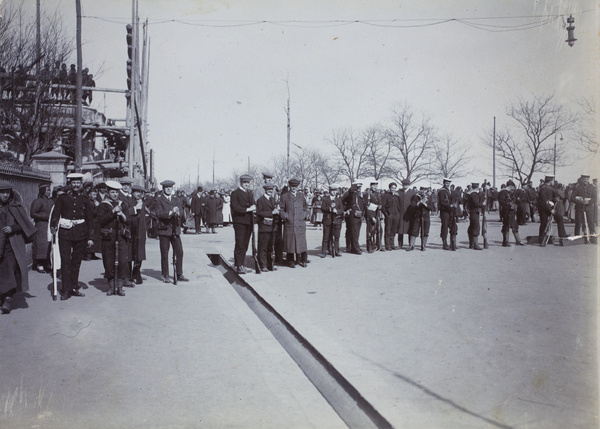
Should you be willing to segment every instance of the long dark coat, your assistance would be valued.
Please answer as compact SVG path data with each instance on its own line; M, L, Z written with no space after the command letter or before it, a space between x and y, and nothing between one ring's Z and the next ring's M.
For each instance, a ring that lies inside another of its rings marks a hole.
M55 202L52 199L43 197L39 197L32 202L30 209L30 217L34 220L37 231L33 240L32 257L34 259L44 260L49 259L50 249L50 243L48 239L48 226L50 214Z
M301 253L307 251L306 230L306 224L305 220L308 212L308 206L305 197L301 192L297 192L295 196L290 192L286 192L281 198L281 210L280 214L281 218L284 223L284 231L283 235L284 243L284 251L288 253Z
M206 224L212 225L216 225L222 222L222 215L223 203L222 199L218 196L212 195L208 195L204 201L205 204L204 207L206 215Z
M141 209L136 209L135 205L131 207L128 217L131 221L130 225L131 227L131 238L129 244L129 261L144 261L146 258L146 223L145 216L148 211L144 202L142 201Z
M33 237L36 231L36 227L30 221L25 210L22 205L23 200L21 196L17 191L13 191L13 195L2 209L3 214L0 218L0 230L5 226L12 226L14 232L8 235L1 233L0 242L3 248L10 243L10 247L14 256L14 260L6 254L0 261L0 293L5 293L15 288L19 291L29 291L26 248L25 241ZM15 261L21 274L18 277L14 275L14 265Z
M399 234L409 234L410 228L409 221L405 219L404 215L410 205L411 197L416 193L410 189L406 191L402 189L398 191L398 206L400 215L400 219L397 232Z

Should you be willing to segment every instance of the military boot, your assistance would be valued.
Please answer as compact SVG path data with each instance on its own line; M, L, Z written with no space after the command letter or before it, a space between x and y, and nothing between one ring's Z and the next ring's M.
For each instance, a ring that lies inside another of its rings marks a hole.
M456 235L452 235L450 239L451 245L450 243L450 247L452 251L456 251L457 248L456 243Z
M503 233L503 237L502 246L505 247L510 247L509 240L509 234L507 233Z
M409 245L406 251L410 251L414 250L414 245L417 237L409 236Z
M323 242L322 243L321 253L318 255L322 258L325 258L327 255L327 247L328 249L327 243Z
M470 235L469 236L469 249L473 249L474 238Z
M426 249L427 242L428 240L428 236L424 236L423 239L423 243L422 250L425 251Z
M525 242L524 244L521 240L518 232L513 232L514 237L516 241L516 245L519 246L525 246Z
M335 256L337 257L341 257L342 255L341 251L339 249L339 241L336 240L334 245L335 251Z
M117 286L116 294L120 296L125 296L125 292L124 292L123 288L125 281L124 279L118 279Z
M450 247L448 246L447 239L446 237L442 237L443 245L443 250L450 250Z
M473 242L473 244L472 248L475 250L484 250L479 246L478 241L478 236L476 236L472 238Z

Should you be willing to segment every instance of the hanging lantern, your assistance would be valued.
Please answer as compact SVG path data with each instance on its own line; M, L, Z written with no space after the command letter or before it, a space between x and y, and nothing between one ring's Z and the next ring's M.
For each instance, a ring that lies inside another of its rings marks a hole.
M575 21L571 14L571 16L566 20L569 25L566 29L568 33L568 38L566 41L570 47L572 47L577 39L574 38L574 32L575 26L572 25Z

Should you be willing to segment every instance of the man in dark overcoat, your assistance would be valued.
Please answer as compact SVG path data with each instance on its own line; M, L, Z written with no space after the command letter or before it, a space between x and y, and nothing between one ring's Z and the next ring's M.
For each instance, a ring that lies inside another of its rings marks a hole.
M399 190L398 195L399 209L400 217L398 223L398 229L397 231L398 235L399 247L403 249L403 241L404 234L409 234L410 228L409 221L405 220L405 214L407 210L411 203L411 197L417 193L413 190L409 189L410 179L406 178L402 180L402 189Z
M511 229L513 232L517 245L523 245L520 239L519 232L519 225L517 221L517 214L518 208L517 204L516 185L512 180L508 180L505 187L498 193L499 210L501 211L502 223L502 227L501 231L503 236L502 247L510 247L509 240L509 233Z
M597 191L595 186L589 182L590 176L588 175L582 175L578 181L572 196L572 199L575 204L575 235L579 235L581 230L582 224L588 234L595 234L595 216L594 209L597 204ZM590 238L590 243L597 243L597 238L594 236ZM585 222L587 219L587 226Z
M245 174L239 177L240 186L231 193L230 204L231 214L235 237L234 254L234 262L237 274L245 274L249 272L244 266L245 258L252 232L253 226L253 218L256 207L252 192L250 189L250 183L253 178L249 175Z
M270 183L263 184L264 194L259 197L256 204L256 211L258 227L258 259L260 268L263 272L277 270L274 266L273 259L274 244L275 240L276 224L274 217L280 213L274 197L274 184Z
M384 194L382 198L382 211L384 215L385 223L385 250L391 250L395 249L394 243L396 235L398 231L398 224L400 221L400 205L397 190L397 185L394 181L389 184L389 191Z
M444 250L450 250L450 247L447 242L448 232L451 231L451 237L455 235L454 231L456 228L456 220L453 213L454 209L451 202L450 188L451 179L447 178L443 178L443 187L439 190L437 195L438 199L438 205L440 214L441 226L440 236L442 240Z
M172 247L175 255L176 265L175 274L178 282L185 282L190 281L183 274L183 249L180 236L181 232L180 218L183 214L183 201L172 193L175 182L170 180L166 180L160 183L163 189L155 199L151 209L156 215L158 222L157 226L161 256L161 267L162 281L165 283L171 283L169 276L169 248Z
M470 223L467 231L469 236L470 248L477 250L484 250L478 245L478 240L480 232L480 214L484 208L485 196L484 198L480 192L479 183L472 183L472 187L467 196L468 204L468 208Z
M54 235L58 230L59 246L61 261L61 300L66 300L72 296L83 297L83 293L79 291L80 287L78 283L80 268L83 256L87 247L91 247L93 243L92 236L92 226L94 210L89 198L82 191L82 185L83 173L72 173L67 176L70 190L57 198L51 221L51 231Z
M308 214L308 205L304 194L298 190L300 183L298 179L293 178L288 181L289 191L283 195L280 202L281 206L280 214L281 218L284 223L284 250L286 253L286 262L292 269L297 264L303 267L307 267L306 218Z

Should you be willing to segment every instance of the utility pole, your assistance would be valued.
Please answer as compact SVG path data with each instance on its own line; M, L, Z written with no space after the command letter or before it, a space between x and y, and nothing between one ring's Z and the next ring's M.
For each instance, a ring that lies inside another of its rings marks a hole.
M494 115L493 122L493 187L496 187L496 119Z
M81 26L81 0L76 0L76 39L77 61L76 90L76 108L75 115L76 129L75 154L75 160L74 171L80 172L82 167L82 49Z
M291 133L290 114L290 97L289 82L286 80L287 89L288 91L287 108L285 109L287 117L287 148L286 171L286 176L287 176L286 180L290 180L290 137Z

